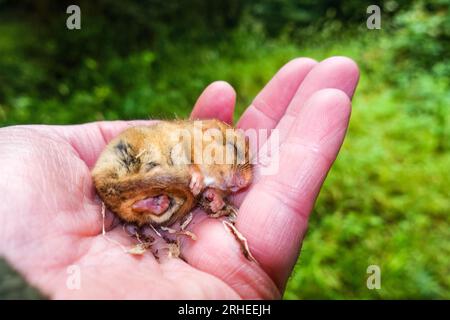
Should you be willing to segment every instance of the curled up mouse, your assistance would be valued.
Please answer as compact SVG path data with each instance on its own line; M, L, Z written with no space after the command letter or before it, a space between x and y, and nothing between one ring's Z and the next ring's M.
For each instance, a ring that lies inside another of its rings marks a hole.
M244 133L219 120L205 120L199 121L183 120L159 121L153 125L131 127L127 129L109 143L98 159L92 171L93 181L97 192L105 207L120 218L126 230L139 240L137 249L130 253L141 253L151 246L154 237L147 236L145 230L152 229L154 233L166 241L169 249L169 255L176 256L180 255L178 242L164 235L187 236L195 240L196 235L187 230L194 208L200 207L212 218L224 218L224 225L240 244L244 255L247 259L255 261L248 248L246 240L233 225L238 211L228 200L229 196L249 186L252 180L252 166L250 162L249 142Z

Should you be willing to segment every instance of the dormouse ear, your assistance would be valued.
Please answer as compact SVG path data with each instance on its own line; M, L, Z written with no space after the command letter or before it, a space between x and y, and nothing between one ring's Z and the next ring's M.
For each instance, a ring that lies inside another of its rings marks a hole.
M244 136L245 142L245 151L248 152L249 148L250 140L248 136Z
M233 136L233 141L229 144L234 148L235 152L235 164L237 165L241 165L246 163L248 159L248 147L249 145L248 140L244 133L239 129L236 129Z
M134 150L132 145L129 143L123 140L119 140L119 142L114 146L114 150L117 156L117 158L121 166L122 166L129 172L131 172L139 162L139 161L136 157L135 150Z
M187 165L192 163L192 154L190 150L186 145L182 144L177 144L171 149L170 154L170 159L172 164L175 165Z

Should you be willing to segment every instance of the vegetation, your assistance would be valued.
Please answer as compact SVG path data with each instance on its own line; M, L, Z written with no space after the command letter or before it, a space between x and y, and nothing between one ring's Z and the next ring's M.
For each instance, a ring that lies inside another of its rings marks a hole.
M229 81L238 92L238 114L242 111L278 68L290 59L299 56L308 56L319 60L332 55L344 55L353 58L361 68L361 81L354 98L351 125L344 145L317 202L300 258L289 283L285 298L450 298L449 264L450 260L449 196L450 140L450 66L448 53L450 49L450 2L446 0L420 1L386 1L382 7L382 30L368 30L365 24L368 1L310 1L268 0L258 2L226 1L118 1L79 2L82 9L82 30L70 31L65 28L65 1L23 1L20 5L12 1L0 0L0 110L0 124L5 125L39 123L55 124L76 123L106 119L165 118L187 116L196 98L207 84L218 79ZM367 290L367 266L379 265L382 271L381 290Z

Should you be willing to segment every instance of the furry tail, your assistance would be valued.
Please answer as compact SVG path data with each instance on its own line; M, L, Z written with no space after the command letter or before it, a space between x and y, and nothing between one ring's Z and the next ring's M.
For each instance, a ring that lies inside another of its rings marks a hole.
M116 214L125 221L135 223L142 225L150 223L161 225L169 225L173 223L190 212L196 204L196 199L189 189L190 175L172 175L166 172L163 176L154 174L145 176L135 174L124 178L118 179L112 176L105 177L100 174L93 175L93 180L98 194L105 204L107 208ZM135 202L152 196L167 195L170 199L170 206L160 217L156 216L149 217L149 214L138 213L133 211L132 207Z

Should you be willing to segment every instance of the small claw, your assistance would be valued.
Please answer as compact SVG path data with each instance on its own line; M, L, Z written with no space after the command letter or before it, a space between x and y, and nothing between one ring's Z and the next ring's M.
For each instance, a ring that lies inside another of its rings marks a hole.
M227 208L226 208L229 213L227 217L228 217L228 221L234 225L237 219L237 209L230 205L228 205Z
M211 201L210 206L212 211L215 212L216 212L220 210L225 206L225 202L219 197L216 197Z

